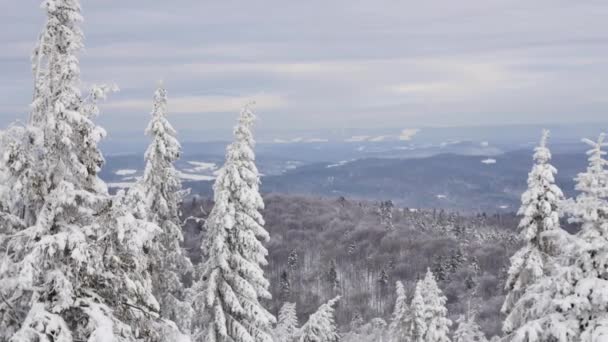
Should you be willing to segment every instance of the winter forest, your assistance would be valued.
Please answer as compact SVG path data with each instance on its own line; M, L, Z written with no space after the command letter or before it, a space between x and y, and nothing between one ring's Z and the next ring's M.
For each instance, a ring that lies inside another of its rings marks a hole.
M107 132L96 124L100 103L119 89L115 85L94 85L84 92L78 55L85 48L80 0L45 0L41 6L47 17L32 55L33 91L28 120L4 127L0 135L0 342L181 342L190 341L213 342L488 342L608 342L608 166L605 135L586 139L588 165L574 180L577 194L569 199L554 178L558 171L552 164L549 131L540 132L517 214L464 214L444 210L403 208L388 200L376 202L341 197L325 198L262 193L255 151L255 103L244 103L213 187L213 198L190 192L183 184L174 165L182 154L178 134L169 121L172 100L161 81L150 102L151 118L144 131L150 142L144 156L145 170L134 186L114 192L98 175L105 164L99 145Z

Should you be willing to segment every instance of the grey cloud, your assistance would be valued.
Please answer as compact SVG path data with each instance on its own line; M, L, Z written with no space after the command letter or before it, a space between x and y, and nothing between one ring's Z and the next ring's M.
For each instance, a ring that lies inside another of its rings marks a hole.
M282 105L262 107L265 125L278 129L360 126L390 126L461 125L590 121L604 121L606 107L605 82L608 77L608 45L606 40L608 5L605 1L525 0L410 1L380 0L375 1L313 0L304 2L184 0L171 2L135 0L83 0L87 49L82 56L83 78L88 82L117 82L123 91L111 97L100 121L110 130L137 130L144 125L148 114L145 105L158 79L164 78L179 110L190 112L210 98L246 99L255 94L263 94L277 100ZM18 1L0 0L0 45L8 48L0 52L0 89L5 95L0 102L0 122L5 123L23 115L31 96L28 46L33 44L44 19L37 0ZM185 114L175 118L177 128L228 128L230 116L217 109L233 107L232 101L228 106L209 106L209 113Z

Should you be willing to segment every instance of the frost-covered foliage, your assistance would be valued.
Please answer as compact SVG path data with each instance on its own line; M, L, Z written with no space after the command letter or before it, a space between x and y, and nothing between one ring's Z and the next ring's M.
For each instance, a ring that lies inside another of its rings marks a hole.
M555 183L555 175L558 171L550 164L551 153L546 145L549 133L546 129L543 133L539 146L535 150L534 159L535 163L528 177L528 189L522 194L522 204L518 212L522 217L519 226L521 239L525 244L511 259L511 265L505 287L507 294L502 310L507 316L503 325L504 332L509 334L529 318L529 311L524 303L518 303L519 298L527 291L528 287L536 282L544 275L548 275L554 262L553 257L557 252L553 241L547 234L551 233L555 236L562 232L559 221L560 204L563 200L563 193Z
M11 221L11 227L0 232L0 250L3 256L0 262L0 341L53 341L57 342L86 341L132 341L139 339L154 341L169 340L159 334L172 328L170 323L158 319L158 304L152 293L148 270L149 260L144 251L159 231L156 225L147 221L142 196L136 191L109 196L105 184L97 176L104 159L96 144L106 133L91 120L98 114L97 101L105 97L110 87L94 87L88 97L82 98L80 91L80 74L77 54L83 45L82 40L80 6L78 0L48 0L43 3L48 19L34 56L36 80L35 96L30 124L24 128L13 127L3 137L2 176L8 176L11 186L2 188L1 208L3 212L2 219ZM24 196L12 198L20 190Z
M3 133L0 142L2 153L0 163L2 171L2 182L0 196L2 216L2 223L0 227L7 232L14 231L34 223L37 214L42 206L44 196L49 192L45 171L41 166L42 142L42 131L38 128L31 125L24 126L13 124Z
M271 342L271 325L275 323L275 318L260 304L260 299L268 299L272 297L268 290L269 284L265 277L261 266L267 265L266 257L268 253L262 242L267 242L270 236L264 228L264 220L260 212L264 207L264 203L259 193L259 174L255 164L254 141L251 130L255 117L252 111L247 107L241 111L238 123L234 131L235 141L227 147L226 161L219 173L214 186L215 205L206 222L207 235L202 248L207 257L202 270L204 286L205 306L208 313L211 318L207 328L207 342L242 341Z
M181 153L181 147L176 138L176 132L167 119L167 91L162 85L155 91L152 118L146 130L146 134L152 137L152 141L145 154L146 165L143 177L140 185L144 192L148 220L157 224L161 229L161 233L155 238L150 249L152 282L154 293L160 303L161 316L177 323L183 332L189 332L192 325L192 318L194 314L191 303L186 302L186 293L182 280L183 276L192 271L192 264L183 251L180 245L183 239L179 216L179 208L185 193L182 188L178 173L173 164L179 157Z
M411 305L411 314L412 316L410 324L410 329L409 333L412 341L417 342L424 342L425 338L428 328L426 320L427 318L426 307L423 296L424 286L423 281L417 282L414 294Z
M452 323L447 317L447 310L446 305L447 299L439 288L436 282L433 274L429 269L423 281L423 287L422 295L424 296L424 305L426 324L426 333L424 337L424 342L449 342L449 330Z
M285 303L282 307L279 312L277 325L273 332L273 337L274 341L290 342L294 341L297 335L298 327L298 320L296 312L296 303Z
M604 135L601 135L596 143L587 139L583 140L592 147L587 153L589 157L589 165L586 171L578 175L576 187L581 193L571 205L568 210L572 216L572 220L581 224L581 231L560 245L561 256L552 275L543 277L538 283L532 286L520 300L527 309L530 317L521 327L513 332L511 340L516 342L555 341L561 342L572 341L605 341L608 337L608 274L606 270L608 266L608 172L606 168L608 163L604 158L606 152L601 149L608 146L604 141Z
M453 337L453 342L486 342L488 341L486 337L475 320L475 315L468 315L468 318L462 314L457 321L458 325Z
M372 318L368 323L364 324L357 328L341 336L340 341L343 342L385 342L392 341L389 336L389 333L387 329L387 324L385 320L381 318Z
M411 319L410 310L408 306L405 288L402 282L398 281L396 284L396 294L397 296L391 322L389 326L389 331L392 342L402 342L409 341L411 337L409 328Z
M299 335L298 342L338 342L340 338L336 327L334 313L334 307L341 298L338 296L324 304L313 314L309 318L308 322L301 328L298 334Z

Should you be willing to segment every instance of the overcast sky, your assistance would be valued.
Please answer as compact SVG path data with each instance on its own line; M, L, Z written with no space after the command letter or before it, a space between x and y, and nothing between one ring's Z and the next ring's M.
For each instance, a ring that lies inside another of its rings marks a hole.
M154 1L150 0L82 0L87 50L81 55L83 82L88 83L115 83L122 89L105 104L100 122L110 131L140 131L145 126L151 107L151 95L159 79L163 79L170 93L171 119L178 129L198 130L230 128L239 106L253 99L265 129L285 130L395 127L399 129L432 126L544 123L607 122L608 112L608 0L464 0L460 1L356 0L259 1L205 0ZM45 19L38 0L0 0L0 123L26 118L32 88L29 55Z

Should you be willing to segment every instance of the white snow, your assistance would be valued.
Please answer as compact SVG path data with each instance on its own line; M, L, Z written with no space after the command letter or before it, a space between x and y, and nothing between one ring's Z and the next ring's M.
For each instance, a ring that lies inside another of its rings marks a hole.
M439 199L447 199L447 195L443 194L439 194L435 196Z
M306 139L305 142L310 143L325 143L330 141L328 139L320 138L309 138L311 139Z
M115 174L121 176L133 175L134 174L138 171L137 170L131 169L123 169L115 171Z
M113 183L109 183L106 185L110 188L115 188L126 189L131 187L136 183L132 182L111 182Z
M406 141L412 140L415 135L419 133L420 129L403 129L399 137L399 140Z
M301 143L322 143L329 142L329 140L328 139L320 138L308 138L296 137L298 138L287 139L277 138L273 139L273 143L278 144Z
M188 161L187 163L195 167L188 169L184 171L191 172L200 172L205 171L216 170L217 168L217 164L208 162L192 161Z
M327 165L326 168L332 168L342 166L350 162L351 161L347 161L346 160L333 164Z
M483 141L479 144L483 147L487 147L489 146L489 142L487 141Z
M389 137L387 136L379 136L372 138L368 141L373 142L380 142L384 141Z
M456 145L461 143L463 141L457 140L452 140L444 142L443 142L438 145L442 148L444 148L451 145Z
M217 177L212 176L196 174L185 173L180 171L178 171L179 177L180 179L192 181L211 181L215 179Z
M492 164L496 164L497 162L497 160L496 159L488 158L489 159L482 160L481 163L488 165Z
M352 137L345 140L347 142L361 142L368 141L371 137L367 135L359 135L357 136L352 136Z

